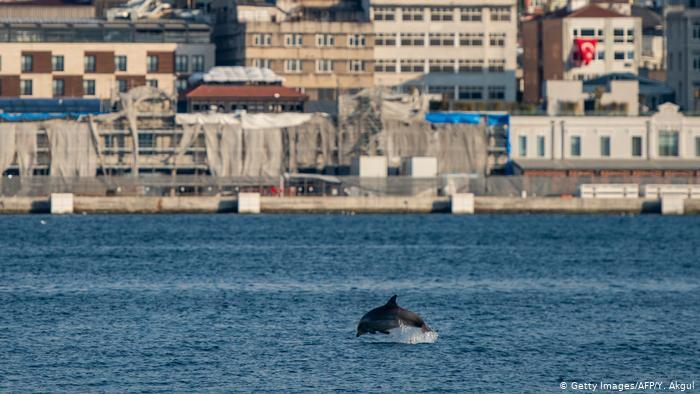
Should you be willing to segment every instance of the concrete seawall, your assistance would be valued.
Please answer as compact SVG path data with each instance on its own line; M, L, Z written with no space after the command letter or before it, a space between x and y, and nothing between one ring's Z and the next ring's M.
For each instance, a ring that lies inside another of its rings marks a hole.
M450 201L448 197L386 197L262 197L260 203L262 213L450 213ZM475 213L558 213L581 214L622 214L661 213L660 201L651 199L599 199L553 198L481 197L475 197ZM112 213L117 214L140 213L232 213L237 212L237 202L235 198L209 197L93 197L75 196L74 201L74 213ZM0 197L0 214L50 213L50 200L46 197ZM685 214L700 214L700 200L685 200Z

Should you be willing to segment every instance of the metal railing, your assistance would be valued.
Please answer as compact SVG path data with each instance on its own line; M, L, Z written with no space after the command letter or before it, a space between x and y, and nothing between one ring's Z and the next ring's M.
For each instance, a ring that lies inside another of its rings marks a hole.
M416 178L401 176L393 176L385 178L363 178L352 176L341 176L306 174L287 175L276 177L216 177L201 175L181 175L171 176L154 174L138 176L100 176L92 178L56 178L47 176L21 177L17 176L0 178L0 196L6 197L19 196L47 196L53 193L70 193L85 196L234 196L241 192L258 192L264 195L291 196L436 196L462 192L469 192L479 196L515 196L544 197L577 195L581 184L638 184L641 191L646 184L700 184L700 177L603 177L494 176L484 177L464 175L453 175L428 178Z

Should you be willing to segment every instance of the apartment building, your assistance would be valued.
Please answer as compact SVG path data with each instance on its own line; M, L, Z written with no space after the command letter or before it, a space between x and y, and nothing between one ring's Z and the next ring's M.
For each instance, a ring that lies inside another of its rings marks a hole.
M576 116L512 116L509 139L511 148L510 157L526 173L533 175L603 175L626 176L700 176L700 118L684 116L677 105L667 103L659 106L659 111L651 116L596 116L592 117Z
M374 83L380 86L401 86L407 90L415 88L455 100L479 101L484 100L514 101L516 96L516 67L517 15L515 0L485 0L476 2L472 0L435 0L428 2L421 0L370 0L370 14L375 30L374 54L375 62Z
M187 87L187 78L193 73L207 71L214 63L214 46L210 42L210 29L207 25L187 23L180 20L111 21L91 19L31 21L5 19L0 25L0 98L19 98L21 101L3 101L10 104L30 108L32 100L73 98L108 101L116 98L118 94L136 86L147 85L157 87L173 95Z
M667 76L667 84L676 91L676 102L684 111L700 111L700 8L693 1L686 5L682 4L668 7L665 13L667 50L666 54Z
M524 101L530 103L539 103L543 98L543 87L547 80L588 80L612 73L625 73L638 74L642 49L642 31L641 18L622 14L595 4L589 4L576 9L568 7L523 23L522 34L524 53L523 57Z
M297 1L278 1L274 4L263 1L239 1L231 9L226 2L212 3L217 22L214 35L217 46L217 64L268 68L284 78L285 86L298 89L309 97L308 110L332 110L332 104L340 94L354 92L373 85L373 29L367 18L360 1L320 0L301 0Z

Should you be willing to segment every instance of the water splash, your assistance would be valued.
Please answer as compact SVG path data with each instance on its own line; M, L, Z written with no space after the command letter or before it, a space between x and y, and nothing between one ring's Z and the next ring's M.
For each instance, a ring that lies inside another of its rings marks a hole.
M381 334L368 335L372 342L381 343L391 343L414 344L424 344L436 342L439 336L437 332L433 331L423 332L420 328L402 325L389 331L389 335Z

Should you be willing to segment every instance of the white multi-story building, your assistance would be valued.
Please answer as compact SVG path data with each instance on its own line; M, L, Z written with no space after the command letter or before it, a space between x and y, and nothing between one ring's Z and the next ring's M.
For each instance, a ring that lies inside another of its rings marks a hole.
M374 49L375 67L375 86L399 86L418 89L460 100L514 101L516 94L516 61L517 15L515 0L485 0L477 2L470 0L370 0L370 14L375 28L375 45Z
M700 8L695 8L678 5L669 7L666 11L666 34L667 50L666 54L667 76L667 84L676 91L676 102L684 111L700 111Z

